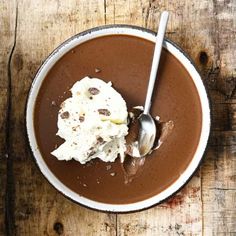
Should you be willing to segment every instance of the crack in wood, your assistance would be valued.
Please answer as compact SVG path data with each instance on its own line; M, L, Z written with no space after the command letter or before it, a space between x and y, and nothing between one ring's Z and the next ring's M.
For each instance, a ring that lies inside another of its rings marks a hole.
M116 21L115 17L116 15L116 7L114 2L113 9L113 21L114 25Z
M201 234L204 235L204 227L205 229L204 222L204 210L203 195L203 182L202 175L203 177L202 172L202 168L200 168L200 191L201 207L201 219L202 217L201 223L201 227L202 231Z
M104 0L104 21L106 26L107 19L105 18L107 18L106 15L106 3L107 5L106 0Z
M15 235L15 229L14 208L14 197L15 193L14 186L13 162L13 160L9 151L11 148L10 134L11 124L11 107L12 99L11 101L12 93L12 80L11 65L16 45L17 34L18 16L18 4L16 0L15 17L15 21L14 36L12 48L11 48L8 60L7 67L8 76L7 95L7 100L6 121L6 126L5 130L6 138L6 153L8 158L7 159L7 171L6 186L5 207L5 217L6 235Z
M231 89L231 94L229 96L230 99L232 99L236 93L236 77L232 77L234 80L234 86L232 90Z
M226 191L235 191L236 189L236 188L224 188L214 187L212 188L208 188L209 190L213 190Z
M217 4L217 0L212 0L213 6L213 14L214 24L212 37L213 36L215 41L214 45L215 43L215 48L214 53L216 56L217 61L215 62L219 63L221 58L220 55L220 48L219 43L220 45L219 30L219 20L217 16L218 12Z
M115 235L118 236L119 235L118 230L118 215L116 212L115 217Z
M146 12L144 24L146 29L148 25L148 21L150 13L150 9L152 5L150 0L149 1L149 2Z

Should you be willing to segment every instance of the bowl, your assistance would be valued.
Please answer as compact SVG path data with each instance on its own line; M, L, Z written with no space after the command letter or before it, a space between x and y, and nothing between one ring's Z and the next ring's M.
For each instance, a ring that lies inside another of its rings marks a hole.
M80 51L78 47L97 39L98 52L100 50L99 46L99 40L108 39L107 37L112 37L117 40L114 47L123 47L125 43L122 40L129 37L141 43L136 45L142 45L146 42L148 46L147 51L142 58L136 58L137 60L142 61L147 69L146 77L141 85L139 81L122 78L122 83L116 82L113 84L118 86L118 90L124 93L127 100L132 99L132 96L136 96L139 104L145 95L141 90L148 79L148 73L151 61L150 51L155 41L155 32L140 27L125 25L110 25L95 28L85 31L76 35L64 42L50 54L39 69L34 79L29 93L26 110L26 127L30 147L35 160L41 172L52 185L65 196L74 201L87 207L103 211L118 212L126 212L135 211L147 208L159 203L166 199L178 191L192 176L198 167L203 157L204 152L206 148L210 131L210 113L209 102L206 91L201 78L196 68L191 60L184 51L171 41L166 39L163 45L166 55L171 55L176 61L176 66L181 66L185 71L186 78L182 78L188 82L191 86L195 88L198 99L200 109L199 113L200 121L196 120L194 126L199 134L196 145L192 149L191 159L182 167L183 171L177 174L170 180L166 180L165 187L156 189L152 186L153 190L145 190L147 184L137 181L124 186L120 182L122 177L117 177L118 180L110 179L113 188L117 184L122 186L122 191L117 191L117 195L122 194L115 200L93 198L92 191L100 196L104 190L109 195L109 191L105 185L102 187L94 187L89 190L84 190L82 186L78 184L78 191L75 191L74 184L72 187L61 179L57 173L52 167L57 161L53 156L45 158L45 153L41 148L43 140L39 141L36 134L43 128L40 124L36 122L35 117L36 112L40 105L37 105L37 98L42 92L47 91L43 85L44 81L49 80L48 75L52 69L58 65L63 68L62 72L72 65L60 64L61 59L70 52L73 53L83 54L83 50ZM167 110L170 109L178 111L181 107L178 103L174 106L168 105L171 101L172 91L181 89L181 83L176 83L178 89L174 88L170 82L166 89L169 89L169 95L158 91L155 96L159 100L163 99L168 102L166 106L154 102L154 107L160 106L160 112L164 118ZM117 66L116 73L124 71L122 64L119 64L120 59L116 61L112 59L107 63L106 71L111 71ZM165 158L157 157L150 157L150 163L148 163L143 175L147 179L149 175L146 172L153 166L152 161L155 160L156 165L165 163ZM138 66L130 59L133 63L128 63L127 78L131 78L135 77L132 67L136 68L136 73L142 73L139 69L142 65ZM72 162L68 163L62 162L57 165L65 166L66 178L70 179L70 167L75 171L77 163ZM155 153L162 153L171 144L174 148L176 135L173 135L161 150ZM96 163L98 167L86 167L88 171L92 171L89 176L96 175L96 170L103 168L104 163ZM191 135L192 130L187 130L187 124L184 124L185 120L181 118L186 131L186 135ZM94 74L103 79L103 71L95 70ZM155 180L155 169L152 169L152 175L150 174L150 181ZM88 57L88 60L83 67L89 68L90 59L92 64L92 57ZM143 187L143 192L147 191L146 195L140 199L138 191L142 192ZM161 176L157 171L158 181L164 181L165 176ZM107 44L109 48L109 54L114 49L108 42ZM185 101L187 107L191 107L191 101ZM166 77L170 80L174 76L175 72ZM176 165L170 166L170 170L178 167L178 161ZM60 77L59 72L54 75L63 80L64 76ZM128 95L125 88L128 84L130 86ZM125 52L121 55L129 57L129 52ZM132 191L133 186L136 186L137 194ZM125 197L128 199L128 193L133 198L126 201ZM180 95L177 94L177 100L181 102ZM163 82L157 82L158 89ZM135 82L133 89L138 88L137 91L132 91L132 86ZM187 112L184 112L183 117L188 117ZM104 71L104 80L110 80L106 77ZM157 75L162 78L162 71ZM60 80L58 79L57 85L60 87ZM178 130L178 121L176 124L176 130ZM115 57L120 54L117 50ZM166 61L163 55L161 60ZM53 119L56 127L56 122L55 117ZM118 173L120 170L117 166L113 166L118 169ZM187 140L192 137L184 137ZM161 66L165 67L164 61ZM181 97L186 95L182 92ZM135 95L140 91L140 95ZM52 119L48 115L48 120ZM60 171L65 167L60 167ZM54 164L50 165L51 160ZM89 53L95 52L95 49ZM146 63L147 57L149 62ZM191 91L189 95L191 99ZM175 119L180 119L180 116ZM74 65L80 67L81 65ZM183 102L182 107L185 106ZM194 110L195 104L192 108ZM183 160L185 158L183 153ZM82 172L83 168L80 166ZM132 56L129 58L135 58ZM141 182L142 173L140 179Z

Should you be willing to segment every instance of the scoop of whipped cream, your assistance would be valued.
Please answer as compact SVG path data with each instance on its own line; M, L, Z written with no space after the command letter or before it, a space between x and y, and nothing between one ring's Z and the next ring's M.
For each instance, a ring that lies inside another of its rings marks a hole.
M71 89L72 97L68 98L61 104L61 108L58 115L58 130L57 135L66 141L51 153L53 155L59 160L69 160L73 159L83 164L95 158L98 158L106 162L113 162L119 154L122 162L123 162L126 149L125 141L125 137L128 133L127 118L128 115L126 103L122 97L112 86L111 82L107 83L97 78L92 78L86 77L75 83Z

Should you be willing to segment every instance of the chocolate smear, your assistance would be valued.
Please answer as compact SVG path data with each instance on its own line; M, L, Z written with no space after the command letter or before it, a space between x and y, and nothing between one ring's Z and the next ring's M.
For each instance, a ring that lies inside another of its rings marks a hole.
M68 119L70 115L68 111L67 111L65 112L64 112L60 115L62 119Z
M126 137L126 155L123 163L121 163L123 172L124 172L125 184L127 184L133 181L133 179L137 177L139 173L141 173L144 164L147 157L134 157L132 156L137 156L139 155L138 144L138 138L140 126L139 120L138 120L140 113L141 115L142 109L140 108L133 108L129 113L129 132L127 136ZM149 154L154 150L158 149L166 140L171 133L174 127L174 125L173 121L164 122L160 122L158 117L157 117L153 120L155 120L156 128L157 129L156 138L153 147L149 153Z
M85 118L84 116L80 116L79 119L80 122L84 122Z

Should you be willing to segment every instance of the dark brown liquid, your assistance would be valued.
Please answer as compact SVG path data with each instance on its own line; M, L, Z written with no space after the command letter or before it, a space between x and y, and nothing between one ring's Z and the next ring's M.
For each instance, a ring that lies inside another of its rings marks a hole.
M60 145L64 141L56 136L57 128L57 117L59 106L70 94L69 90L76 81L86 76L97 77L105 81L112 81L114 88L124 97L129 109L134 106L144 104L153 53L154 43L135 37L120 35L118 36L108 36L91 40L76 47L59 60L45 78L36 102L34 121L37 141L43 157L50 169L63 183L77 193L90 199L102 202L118 204L135 202L146 199L162 191L175 181L186 168L193 156L199 140L201 127L201 117L202 113L199 98L195 86L187 72L175 57L163 49L161 61L152 107L152 115L159 115L163 121L173 120L174 126L172 133L160 148L147 157L141 173L129 184L124 184L124 177L119 158L115 163L107 163L97 160L86 165L82 165L75 161L59 161L49 153L55 149L55 145ZM95 73L96 68L102 71ZM110 175L115 172L115 176Z

